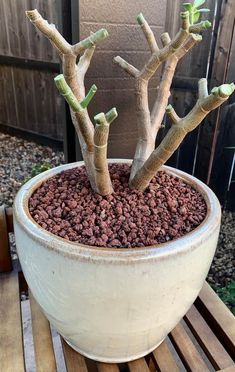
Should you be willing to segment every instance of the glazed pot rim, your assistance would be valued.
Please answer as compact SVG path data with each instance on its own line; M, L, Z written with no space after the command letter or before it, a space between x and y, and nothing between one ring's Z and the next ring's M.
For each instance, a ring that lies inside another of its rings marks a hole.
M28 209L28 200L33 193L43 182L62 171L84 165L83 161L66 164L56 167L40 174L31 179L21 187L16 196L13 209L14 215L14 221L34 240L41 243L46 249L54 250L65 256L76 258L77 257L83 257L89 259L98 259L102 258L106 260L123 261L129 260L149 259L153 257L159 258L184 253L189 250L193 250L203 241L207 240L212 234L216 232L221 216L221 208L218 199L212 190L202 182L190 175L180 170L167 166L163 166L162 169L178 177L201 193L207 205L207 215L200 225L190 232L179 238L167 242L143 247L123 248L118 248L91 246L67 240L49 232L41 227L31 216ZM131 163L131 159L108 159L112 163Z

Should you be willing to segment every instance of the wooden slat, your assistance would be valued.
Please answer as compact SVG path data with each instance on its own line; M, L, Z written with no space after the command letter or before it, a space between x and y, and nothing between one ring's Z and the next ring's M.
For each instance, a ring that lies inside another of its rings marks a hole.
M199 372L204 372L209 371L208 367L207 366L187 333L182 324L178 324L172 331L170 335L169 336L181 359L183 363L188 371Z
M67 368L67 372L88 372L87 366L86 365L85 358L80 354L74 350L61 338L66 367Z
M8 233L7 221L6 217L5 208L4 206L0 206L0 272L7 272L12 270L12 264L11 259L9 242Z
M234 29L235 4L234 0L223 1L220 17L220 27L219 27L213 64L211 81L212 79L212 85L211 87L220 85L225 82L227 72L226 70L228 66L228 60L230 56L231 40L233 35Z
M208 283L205 283L200 293L198 298L195 303L198 309L204 318L218 338L226 350L230 353L231 357L235 358L235 319L233 315L226 306L209 285Z
M149 369L147 364L144 358L140 358L140 359L133 361L132 361L128 363L129 371L132 372L149 372Z
M119 368L118 368L117 364L113 364L103 363L97 362L97 367L99 372L119 372Z
M156 372L156 364L155 360L152 359L154 358L150 358L149 362L148 363L149 372Z
M46 372L44 371L56 372L57 370L56 365L55 354L54 354L52 338L51 333L50 326L48 321L42 312L39 306L35 300L31 292L29 292L30 303L32 322L32 327L34 344L35 356L37 372Z
M235 372L235 366L231 366L233 367L229 367L225 369L219 371L222 372Z
M18 273L13 273L11 274L1 274L0 279L0 370L6 372L21 372L25 371L24 359L23 342L22 335L21 312L19 293Z
M159 347L152 352L153 357L157 365L161 372L167 372L172 371L170 372L175 372L179 371L178 367L174 358L170 351L168 346L165 341L164 341Z
M8 27L8 22L6 10L4 4L5 3L1 1L0 4L0 13L1 15L0 30L2 37L1 35L0 53L3 54L8 55L10 51L9 40L9 34L10 30Z
M221 369L229 367L233 365L233 361L232 359L221 344L214 334L211 329L195 307L193 305L184 318L186 322L189 327L210 361L215 369Z

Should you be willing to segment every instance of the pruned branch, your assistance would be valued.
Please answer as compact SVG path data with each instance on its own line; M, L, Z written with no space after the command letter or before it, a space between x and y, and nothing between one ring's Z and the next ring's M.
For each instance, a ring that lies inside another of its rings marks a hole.
M72 53L76 55L80 55L83 51L92 47L106 38L107 38L108 34L107 30L105 29L101 29L96 32L91 34L90 36L76 44L71 47Z
M85 50L83 54L81 56L77 65L78 78L83 81L84 81L85 75L89 67L95 50L95 46Z
M147 80L149 80L153 75L159 67L161 64L163 62L173 54L184 42L186 40L189 33L189 13L187 12L181 12L180 16L181 18L181 27L179 31L172 41L161 49L154 53L152 55L141 71L140 76L140 78Z
M198 89L199 99L202 99L208 96L208 88L207 79L205 78L203 78L199 80L198 85Z
M181 119L180 118L177 114L172 106L173 105L168 105L166 108L166 112L171 120L173 124L178 124Z
M163 72L156 98L151 114L152 131L156 137L161 126L170 94L170 89L175 72L177 65L179 61L191 48L202 40L202 37L199 35L189 34L183 45L177 49L177 51L167 60L163 70ZM166 43L169 44L170 42L170 38L168 34L164 33L161 39L164 44Z
M119 56L117 56L114 58L114 62L120 66L123 70L133 77L137 78L139 74L139 70Z
M152 31L144 17L142 13L140 13L137 17L137 21L141 27L147 41L149 45L150 49L152 53L157 52L159 49L154 35Z
M157 49L151 56L143 68L138 74L137 77L145 80L149 80L156 71L161 64L163 62L169 57L183 44L187 37L189 33L189 12L181 12L180 17L181 15L181 27L179 31L175 37L170 43L166 45L161 49ZM119 56L114 58L114 62L118 64L122 68L131 75L136 77L136 75L131 73L132 69L136 70L134 66L131 65ZM138 19L141 18L140 15L136 18ZM146 19L145 21L146 25L147 23ZM148 27L150 30L149 26Z
M66 54L71 52L71 46L63 37L58 31L53 24L49 24L40 14L36 9L33 10L28 10L27 9L26 14L29 19L34 25L36 27L49 39L53 46L55 46L62 54Z
M170 36L169 36L168 32L164 32L164 33L160 35L162 36L160 36L163 47L167 46L166 45L170 44L171 40Z
M66 82L64 77L63 74L61 74L57 76L54 79L56 86L60 93L65 99L71 108L74 112L79 112L83 110L87 107L97 90L97 89L96 85L92 85L92 86L89 91L85 98L80 102L79 103L69 86Z
M96 174L96 180L97 190L99 194L104 196L111 194L113 190L109 173L107 159L107 144L109 132L109 127L111 123L117 116L117 112L115 108L112 108L107 114L101 113L97 114L94 118L95 122L96 122L94 138L94 144L95 148L94 153L94 162Z
M202 21L199 23L194 24L189 27L189 31L192 33L199 33L211 27L211 22L207 20L206 21Z
M85 110L92 99L97 90L97 89L96 85L92 85L92 86L89 91L85 98L81 101L79 102L66 82L64 77L63 74L57 75L54 79L56 86L60 93L65 99L69 105L71 109L75 114L75 116L79 121L79 116L76 114L80 113ZM89 152L93 150L93 136L94 132L90 128L90 126L87 126L85 122L81 121L80 120L80 124L79 128L82 136Z
M225 101L228 99L235 89L235 84L225 84L212 90L210 95L206 96L200 97L191 111L183 118L177 121L170 129L165 137L157 148L152 153L145 163L132 180L130 184L131 188L141 191L145 190L151 180L159 169L171 156L183 140L187 133L196 128L209 113L211 111L218 107ZM168 110L168 114L170 111L170 117L172 117L172 110ZM199 88L202 84L201 80L199 81ZM203 86L205 84L203 80ZM173 117L175 117L174 113Z
M70 45L57 30L54 25L50 25L39 13L36 9L32 10L26 11L26 15L35 26L48 38L51 43L59 52L62 62L63 73L64 77L62 76L56 78L56 85L70 106L72 120L78 136L85 165L91 185L94 191L97 191L97 188L95 178L94 155L94 128L89 116L87 109L88 104L92 98L97 88L93 86L86 96L85 93L84 79L95 49L95 45L103 40L108 36L108 32L104 29L100 29L75 45ZM78 64L76 64L77 56L81 54Z

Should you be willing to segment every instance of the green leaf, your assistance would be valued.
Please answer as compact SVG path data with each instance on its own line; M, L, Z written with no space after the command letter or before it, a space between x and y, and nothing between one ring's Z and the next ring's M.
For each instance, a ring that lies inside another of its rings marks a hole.
M230 149L235 150L235 146L230 146L226 147L223 148L227 149Z
M216 290L218 294L222 300L230 309L233 313L234 315L235 313L235 281L232 281L224 287L222 288L217 288Z
M199 7L204 4L206 0L194 0L194 4L193 2L194 7L198 8Z
M206 13L210 12L210 9L206 8L200 8L202 9L198 9L198 12L202 13Z
M183 3L183 6L185 10L191 12L191 11L193 7L192 3Z
M32 169L31 170L31 174L24 179L22 183L23 184L24 184L32 178L37 175L52 168L52 165L48 163L43 163L41 164L37 164L33 165Z
M192 19L193 23L195 23L199 21L200 15L200 13L201 12L197 11L193 13Z
M33 166L31 173L31 177L33 177L39 174L52 168L52 165L48 163L44 163L40 164L37 164Z

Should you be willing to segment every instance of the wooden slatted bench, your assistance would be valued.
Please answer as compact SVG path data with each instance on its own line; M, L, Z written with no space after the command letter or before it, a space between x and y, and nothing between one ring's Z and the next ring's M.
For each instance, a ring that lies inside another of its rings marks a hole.
M72 349L58 336L61 348L56 347L53 341L50 325L30 292L29 297L36 371L45 372L65 371L70 372L85 372L89 371L110 372L124 371L139 372L160 371L164 372L187 371L196 371L201 372L212 371L235 372L235 318L207 283L205 283L197 299L182 321L175 327L164 342L148 356L129 363L119 365L94 362L84 357ZM9 241L9 233L13 232L12 217L12 210L0 207L0 334L0 372L19 372L27 371L27 344L24 339L23 332L22 304L20 300L20 293L29 291L21 270L13 267L10 254Z

